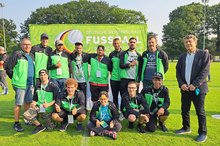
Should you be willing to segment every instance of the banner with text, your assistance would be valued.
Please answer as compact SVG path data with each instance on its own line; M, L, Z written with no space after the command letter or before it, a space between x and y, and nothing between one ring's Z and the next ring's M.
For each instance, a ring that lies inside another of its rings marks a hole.
M47 33L49 37L49 45L55 50L55 46L54 44L55 40L60 39L64 42L64 46L66 51L70 53L75 49L75 42L79 41L83 43L84 48L84 52L92 53L96 51L98 45L104 45L106 49L106 54L108 54L114 50L112 43L114 38L120 38L121 42L121 46L123 50L128 49L128 42L130 37L135 37L137 40L137 50L140 54L146 49L147 41L147 24L52 24L46 25L30 24L29 26L30 34L30 38L33 45L40 44L40 35L43 33Z

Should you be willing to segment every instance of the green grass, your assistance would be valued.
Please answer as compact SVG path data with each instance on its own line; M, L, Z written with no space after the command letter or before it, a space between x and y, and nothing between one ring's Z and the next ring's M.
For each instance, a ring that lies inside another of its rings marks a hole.
M181 145L199 145L195 140L197 135L198 123L197 118L193 104L192 103L191 110L191 127L192 133L185 135L175 135L174 132L177 129L181 128L180 101L180 95L175 76L175 63L170 63L168 73L166 74L166 78L165 85L169 88L171 101L171 104L169 109L170 113L169 119L167 120L166 124L169 130L169 133L164 133L159 130L153 133L149 133L141 134L136 131L136 129L132 130L127 129L127 123L124 119L123 123L122 121L123 127L122 131L118 133L118 139L114 141L108 138L104 137L88 137L87 131L82 132L80 133L75 131L75 124L68 127L67 131L62 133L56 130L52 131L46 131L36 135L31 135L30 132L35 128L31 126L25 126L22 121L22 124L25 130L25 131L21 133L16 133L12 128L14 122L13 117L14 92L10 85L9 93L11 94L4 96L0 95L0 146L9 145L16 145L16 146L20 145L24 146L29 145L35 146L36 145L67 145L65 146L72 145L76 146L81 145L101 145L106 146L111 145L128 146L163 145L172 145L176 146ZM211 82L209 82L209 88L210 92L207 94L205 104L207 118L208 138L206 142L200 145L208 145L212 146L216 145L220 145L220 120L215 119L210 116L213 114L220 114L220 109L219 105L220 101L220 80L219 75L220 67L220 63L211 63ZM86 122L83 124L86 125Z

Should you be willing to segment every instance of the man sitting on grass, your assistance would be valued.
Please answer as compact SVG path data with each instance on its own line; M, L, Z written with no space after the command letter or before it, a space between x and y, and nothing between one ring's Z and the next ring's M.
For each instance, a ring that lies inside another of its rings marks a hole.
M59 92L58 94L59 89L58 88L53 82L49 81L48 74L47 70L43 69L39 71L40 81L40 83L35 90L34 97L29 109L23 114L25 119L31 121L36 127L34 131L31 133L35 134L39 133L43 131L47 128L47 129L51 129L55 128L55 125L52 120L51 116L54 110L55 97L56 98L58 98ZM37 116L39 116L40 114L41 118L45 120L46 126L47 127L44 126L38 121Z
M144 130L143 124L147 123L149 120L149 108L146 101L142 95L137 93L137 86L136 82L132 81L128 83L128 92L124 94L123 94L122 98L121 107L123 114L126 119L128 119L129 123L128 127L129 129L133 129L134 127L134 122L135 122L138 117L139 119L139 121L137 127L139 132L144 133L145 133L145 128Z
M69 124L73 124L75 119L76 121L77 119L77 123L76 127L77 131L81 131L83 130L82 123L86 118L85 99L84 93L81 91L77 90L78 86L78 83L72 78L70 78L66 80L65 85L66 90L62 92L60 98L57 98L56 101L55 105L56 113L53 113L52 117L54 121L61 122L61 126L60 131L62 132L66 130Z
M99 95L99 101L97 101L93 106L90 115L90 122L87 126L90 132L90 136L96 136L94 135L104 136L108 136L114 139L118 138L117 137L117 132L119 132L120 131L122 127L118 119L119 118L119 114L117 109L114 103L108 100L108 93L105 91L101 91Z
M159 121L159 126L163 132L167 132L168 131L164 123L164 122L168 117L169 113L168 110L167 110L170 104L170 100L169 95L168 88L162 85L163 81L163 77L162 73L158 72L155 72L153 75L153 81L152 79L153 86L148 88L144 88L141 93L142 93L146 100L150 108L150 119L146 126L147 131L154 132L156 129L157 121Z

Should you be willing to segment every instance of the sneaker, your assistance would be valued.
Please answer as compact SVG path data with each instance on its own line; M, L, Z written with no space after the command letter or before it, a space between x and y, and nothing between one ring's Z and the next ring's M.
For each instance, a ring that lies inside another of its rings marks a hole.
M131 129L135 128L134 127L134 122L129 122L128 128Z
M94 131L90 131L90 135L91 137L95 136L95 132Z
M189 129L186 130L183 128L180 129L175 131L176 134L184 134L191 133L191 130Z
M167 127L163 124L159 125L160 129L164 132L168 132L168 131Z
M25 125L31 126L35 126L32 122L25 119L24 120Z
M113 140L117 139L117 132L114 131L104 130L103 133L104 137L105 136L111 137Z
M199 135L196 139L197 142L205 142L207 138L207 135L205 134L199 134Z
M37 126L33 132L32 130L32 134L36 134L41 132L47 129L45 128L47 127L41 126Z
M20 132L24 131L24 129L22 128L20 123L15 123L13 127L15 131Z
M62 132L66 131L67 128L69 124L66 122L62 122L60 130Z
M8 89L9 88L5 88L4 92L2 93L5 95L9 94Z
M143 124L139 124L138 123L137 128L140 133L146 133L145 128L144 130Z
M78 132L80 132L84 129L83 128L82 124L77 124L76 128Z

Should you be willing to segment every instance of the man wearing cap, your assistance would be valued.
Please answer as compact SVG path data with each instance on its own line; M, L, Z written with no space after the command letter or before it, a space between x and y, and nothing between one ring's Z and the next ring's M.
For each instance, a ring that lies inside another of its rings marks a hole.
M105 55L105 48L103 45L99 45L97 48L97 53L88 54L86 57L86 59L90 65L91 66L90 75L90 81L89 79L90 84L90 88L91 92L92 100L94 102L98 101L99 97L99 93L102 91L106 91L108 92L109 87L108 82L109 72L113 71L112 70L112 64L110 59L106 56Z
M148 45L149 49L143 52L142 57L142 67L141 80L143 83L143 88L152 87L153 83L152 82L152 77L154 73L155 72L159 72L163 74L163 77L166 72L167 72L168 68L168 57L166 53L164 51L157 47L157 39L155 35L152 35L148 37Z
M71 78L70 78L66 80L65 84L66 90L62 92L61 93L60 98L57 98L55 104L55 112L52 114L52 118L56 121L61 123L60 131L62 132L66 130L69 124L73 124L75 119L77 122L76 127L77 131L81 131L83 130L83 126L82 123L86 118L86 110L84 104L85 106L85 97L83 92L78 90L77 91L78 85L78 84L75 79Z
M36 81L35 85L37 86L40 83L39 74L38 74L41 69L47 69L48 58L51 52L52 52L52 49L49 45L48 47L48 42L49 38L47 34L46 33L42 33L40 39L41 43L32 47L31 52L34 56L35 58L34 62L35 60L35 77Z
M78 89L83 91L83 92L85 96L85 108L86 106L86 92L88 77L88 62L85 61L85 55L86 57L87 53L83 52L83 46L82 42L76 42L75 45L75 50L70 54L71 64L72 74L72 78L74 78L78 83Z
M33 100L30 106L30 107L23 115L25 119L32 122L36 127L32 134L36 134L41 132L45 130L46 128L50 130L55 128L55 124L53 123L52 118L51 116L54 111L54 106L55 100L56 98L60 98L59 95L59 90L58 88L53 82L49 81L49 76L47 70L43 69L39 71L40 83L35 89ZM42 125L38 119L39 116L44 120L46 125L44 126Z
M13 53L9 58L7 63L5 67L6 72L9 78L12 79L12 85L15 92L15 96L14 117L14 121L15 119L14 127L15 131L20 132L24 131L19 122L19 117L21 109L21 107L24 102L24 111L25 111L29 108L33 98L33 94L34 86L33 88L34 78L34 56L30 53L31 47L31 43L29 39L25 38L21 41L21 50L18 50Z
M111 88L113 97L113 101L117 108L119 109L118 101L118 97L120 89L121 80L120 73L120 54L122 51L121 46L120 42L121 43L119 38L115 38L113 41L114 51L112 51L109 55L110 60L111 58L112 64L112 71L110 81Z
M117 109L114 103L110 101L109 102L108 93L109 92L103 91L99 93L99 101L94 104L91 111L90 116L90 121L87 126L91 136L99 135L100 136L108 136L114 139L118 138L117 137L117 132L119 132L120 131L122 127L118 119L119 118L119 114Z
M145 133L145 129L144 129L143 125L149 121L149 108L147 103L142 94L138 93L137 92L138 87L136 82L132 81L128 83L128 87L127 88L128 92L124 93L122 97L121 106L122 112L125 118L128 119L129 124L128 127L129 129L133 129L134 128L134 124L137 118L138 118L138 123L137 128L139 132L144 133Z
M62 91L64 87L64 82L65 84L66 79L70 77L70 62L69 55L64 49L64 44L62 40L56 40L55 42L55 46L56 48L51 54L49 57L47 68L47 69L51 71L50 74L51 80L58 86L60 91Z
M129 82L131 81L135 81L139 82L140 80L140 67L139 63L141 62L141 55L136 51L137 39L133 37L130 37L128 45L129 45L129 49L121 53L120 58L121 77L121 81L120 90L122 97L124 93L127 92L127 87Z
M203 142L207 139L207 135L206 116L204 104L205 101L205 97L208 91L208 88L206 79L208 75L210 67L210 62L209 53L203 50L199 50L196 46L197 46L197 40L196 36L192 35L187 35L184 39L184 43L185 47L187 50L187 52L180 55L176 66L176 76L181 93L181 99L182 123L183 127L175 132L177 133L175 134L182 134L191 133L190 126L190 113L191 101L194 104L198 118L199 127L198 131L199 135L196 139L197 142Z
M6 79L7 76L5 71L4 66L5 65L8 58L8 56L5 51L4 47L0 46L0 85L2 88L3 92L1 93L0 94L4 94L4 95L8 94L8 85Z
M146 126L147 131L154 132L156 129L157 125L157 121L159 121L159 126L163 132L167 132L168 131L164 123L168 116L169 115L168 108L170 104L170 100L169 95L168 88L162 85L163 83L163 74L159 72L155 72L153 75L153 79L152 80L153 84L152 86L147 88L143 88L143 89L141 92L148 104L150 108L150 119Z

